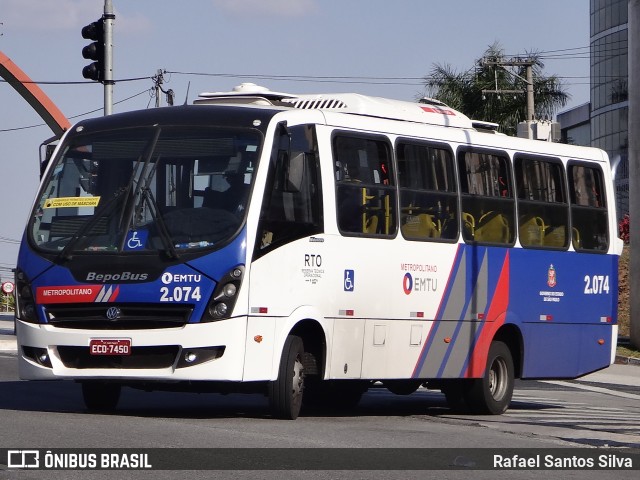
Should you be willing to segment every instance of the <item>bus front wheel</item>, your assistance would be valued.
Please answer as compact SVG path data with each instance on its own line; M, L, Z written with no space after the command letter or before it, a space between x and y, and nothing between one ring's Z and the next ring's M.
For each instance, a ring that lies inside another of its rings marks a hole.
M502 414L507 410L512 398L514 386L514 366L511 352L507 345L500 341L495 341L490 345L487 364L483 378L473 379L464 393L465 400L472 412L482 414Z
M268 390L269 401L273 415L277 418L293 420L297 418L301 410L304 387L304 369L302 360L304 351L303 343L301 338L293 335L289 335L285 342L280 363L277 380L269 383L269 392Z

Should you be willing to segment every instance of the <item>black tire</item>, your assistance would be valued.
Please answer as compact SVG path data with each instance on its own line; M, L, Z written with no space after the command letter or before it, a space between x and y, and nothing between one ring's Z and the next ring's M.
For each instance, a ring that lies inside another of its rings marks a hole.
M470 383L469 388L465 390L464 394L466 402L473 413L498 415L504 413L509 406L512 398L514 386L514 366L511 352L505 343L495 340L490 346L487 360L487 364L483 378L473 379Z
M303 358L304 348L302 340L300 337L289 335L285 342L282 354L277 380L269 383L268 396L271 409L273 416L277 418L295 420L298 416L301 409L304 390L304 375Z
M82 393L85 405L89 411L104 412L110 412L115 410L119 401L121 390L121 384L98 382L82 382Z
M423 381L419 380L387 380L382 382L385 387L392 393L399 395L409 395L415 392L422 385Z

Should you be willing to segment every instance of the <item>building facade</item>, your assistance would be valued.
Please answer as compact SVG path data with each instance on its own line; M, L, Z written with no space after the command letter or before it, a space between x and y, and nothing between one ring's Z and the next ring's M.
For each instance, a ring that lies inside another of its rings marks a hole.
M557 115L557 120L561 127L561 142L574 145L591 146L591 137L590 102L589 102Z
M608 154L615 172L618 209L618 215L622 216L629 211L628 125L628 0L590 0L590 83L591 87L590 100L591 145L605 150Z

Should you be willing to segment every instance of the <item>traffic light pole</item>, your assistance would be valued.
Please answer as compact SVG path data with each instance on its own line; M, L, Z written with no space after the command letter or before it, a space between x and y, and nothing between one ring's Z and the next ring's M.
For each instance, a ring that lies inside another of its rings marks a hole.
M103 20L104 24L104 78L103 82L104 86L104 116L112 114L113 102L113 87L115 82L113 80L113 25L115 18L111 0L105 0Z

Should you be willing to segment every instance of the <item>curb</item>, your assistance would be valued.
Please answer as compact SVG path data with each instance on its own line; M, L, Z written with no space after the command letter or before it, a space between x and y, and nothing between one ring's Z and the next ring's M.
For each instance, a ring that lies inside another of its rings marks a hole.
M629 357L619 356L617 355L615 358L615 364L628 365L640 366L640 358Z
M17 343L15 339L9 340L4 340L0 339L0 352L17 352Z

